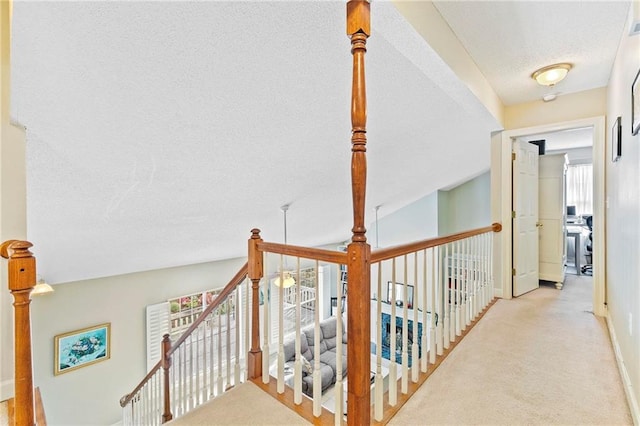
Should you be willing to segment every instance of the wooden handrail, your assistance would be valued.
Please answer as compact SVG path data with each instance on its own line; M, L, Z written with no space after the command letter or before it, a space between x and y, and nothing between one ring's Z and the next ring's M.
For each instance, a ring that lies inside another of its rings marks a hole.
M387 248L377 250L371 253L371 262L375 263L390 259L410 253L442 245L489 232L499 232L503 229L500 223L494 223L490 226L484 227L440 237L433 238Z
M191 325L172 346L167 355L171 356L184 341L192 334L211 312L220 306L223 302L247 276L248 268L248 263L245 263L214 300L198 317Z
M278 243L260 242L256 244L260 251L265 252L280 254L297 257L339 264L347 264L347 254L344 252L334 251L323 249L311 248Z
M151 378L162 366L162 361L158 361L158 362L148 373L141 381L132 392L124 396L120 400L120 406L124 408L135 396Z
M245 263L219 294L216 298L198 317L192 324L171 347L165 354L168 359L182 343L192 334L211 312L217 308L235 289L247 276L248 267L248 263ZM132 392L121 398L120 403L121 407L125 407L160 368L162 368L163 363L162 358L140 382Z

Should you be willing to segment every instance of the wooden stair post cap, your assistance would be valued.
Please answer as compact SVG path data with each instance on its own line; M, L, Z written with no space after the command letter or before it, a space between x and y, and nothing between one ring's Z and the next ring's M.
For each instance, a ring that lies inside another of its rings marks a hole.
M350 0L347 4L347 34L351 36L359 32L361 32L368 36L370 35L370 4L368 0Z

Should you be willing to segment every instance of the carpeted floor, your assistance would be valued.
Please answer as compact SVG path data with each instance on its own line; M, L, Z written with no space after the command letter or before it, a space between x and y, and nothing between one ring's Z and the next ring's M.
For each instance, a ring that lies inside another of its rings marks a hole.
M413 397L392 420L389 424L402 425L448 424L455 425L516 425L520 424L535 425L631 425L632 421L617 368L605 321L591 314L592 277L567 275L564 290L558 291L551 283L511 301L499 300Z
M564 290L557 290L551 283L514 300L499 300L392 420L389 424L408 425L631 425L632 421L626 402L605 323L591 313L592 277L567 275ZM206 405L171 423L175 425L283 425L308 424L305 420L276 401L252 383L246 383Z

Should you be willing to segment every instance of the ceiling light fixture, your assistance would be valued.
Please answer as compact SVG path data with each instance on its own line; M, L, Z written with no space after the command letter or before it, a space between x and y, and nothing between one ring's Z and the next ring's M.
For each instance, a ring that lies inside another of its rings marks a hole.
M286 265L283 269L278 275L274 281L274 284L279 287L287 288L291 287L296 284L291 272L287 270ZM287 212L289 208L289 204L281 206L281 210L284 212L284 244L287 245Z
M541 68L535 71L531 76L539 84L545 86L553 86L564 79L569 71L572 67L572 64L568 63L560 63Z

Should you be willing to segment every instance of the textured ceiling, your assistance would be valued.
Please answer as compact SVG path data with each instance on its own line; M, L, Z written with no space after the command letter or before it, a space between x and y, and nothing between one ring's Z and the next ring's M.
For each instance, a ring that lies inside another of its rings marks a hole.
M12 50L12 117L27 127L28 237L34 244L41 274L52 284L246 255L246 240L254 226L262 229L265 240L282 241L282 204L291 203L288 218L288 243L303 245L319 245L349 239L352 223L350 185L350 92L351 56L345 30L344 2L261 2L14 2ZM369 165L367 207L368 223L379 204L381 217L439 188L486 170L489 165L489 132L500 126L388 2L372 3L372 30L367 57Z
M510 105L540 99L547 93L564 94L607 86L612 66L630 5L630 1L568 1L564 2L532 1L435 1L435 5L467 50L505 105ZM541 87L529 76L540 67L567 61L574 65L567 78L552 88Z

